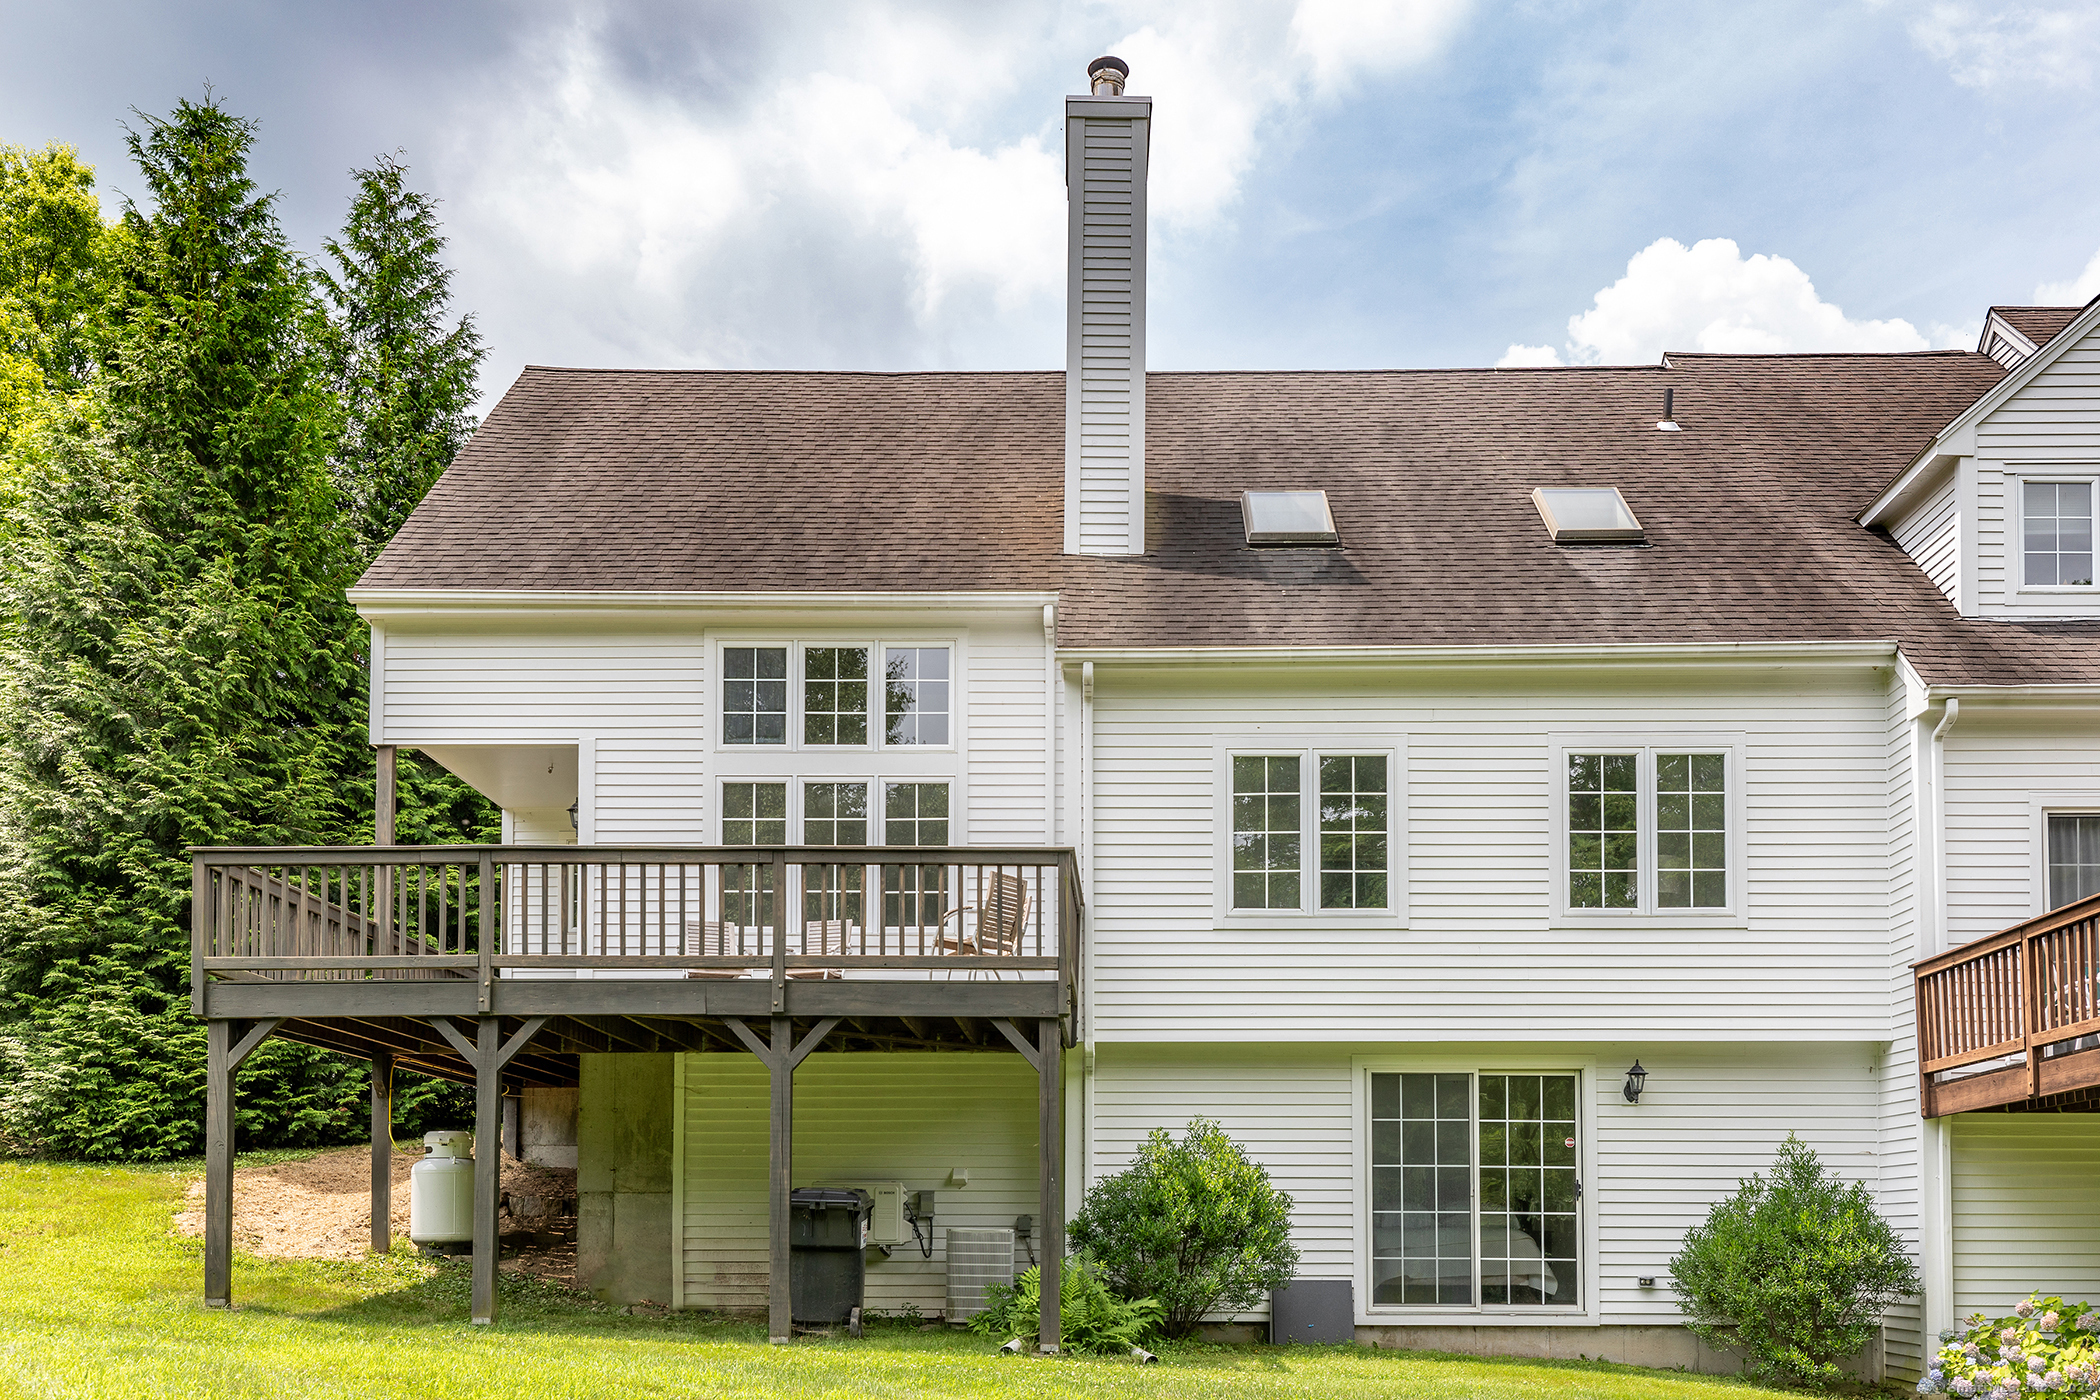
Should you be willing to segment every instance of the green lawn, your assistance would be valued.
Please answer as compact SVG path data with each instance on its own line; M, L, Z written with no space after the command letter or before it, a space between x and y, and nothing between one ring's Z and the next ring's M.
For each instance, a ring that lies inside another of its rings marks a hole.
M755 1395L883 1397L992 1396L1335 1397L1638 1397L1642 1400L1751 1400L1762 1394L1745 1383L1591 1363L1517 1363L1357 1348L1164 1347L1164 1365L1141 1368L1124 1359L998 1358L990 1344L966 1335L884 1325L862 1340L806 1340L788 1348L765 1345L760 1327L701 1316L635 1317L551 1287L506 1278L502 1322L492 1329L466 1326L467 1278L462 1265L433 1266L407 1254L349 1264L283 1263L236 1257L234 1312L209 1312L201 1304L201 1246L172 1236L168 1220L195 1169L113 1169L0 1163L0 1396L396 1397L406 1400Z

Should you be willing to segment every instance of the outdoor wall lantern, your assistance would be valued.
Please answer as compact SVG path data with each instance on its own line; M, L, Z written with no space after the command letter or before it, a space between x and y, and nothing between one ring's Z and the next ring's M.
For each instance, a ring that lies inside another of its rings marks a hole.
M1637 1103L1643 1090L1648 1073L1636 1058L1635 1064L1627 1071L1623 1090L1625 1099L1630 1103Z
M579 812L580 801L572 802L567 809L567 814L570 819L573 831L580 831Z

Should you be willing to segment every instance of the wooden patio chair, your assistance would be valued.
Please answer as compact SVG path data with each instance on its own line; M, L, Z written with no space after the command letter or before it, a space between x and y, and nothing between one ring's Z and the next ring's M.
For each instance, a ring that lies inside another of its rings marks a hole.
M772 930L753 926L725 925L722 921L694 919L685 925L685 956L738 956L743 950L731 946L738 934L747 933L755 949L762 946ZM844 920L810 920L805 925L802 955L841 956L846 952L849 924ZM691 979L732 980L764 972L754 969L686 969L686 976ZM844 976L840 968L796 969L786 975L792 980L839 980Z
M980 906L960 906L941 916L944 928L950 918L956 921L954 933L941 936L938 945L943 955L976 956L1013 956L1019 953L1032 898L1025 879L1019 874L991 873ZM964 915L974 915L966 931Z

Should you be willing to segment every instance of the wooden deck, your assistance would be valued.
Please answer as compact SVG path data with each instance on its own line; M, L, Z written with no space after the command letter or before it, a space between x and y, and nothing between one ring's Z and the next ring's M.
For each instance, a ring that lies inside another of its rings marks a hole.
M2100 1086L2100 894L1914 964L1916 1020L1919 1046L1921 1115L1929 1118L1986 1108L2067 1101L2086 1107L2090 1096L2064 1101L2057 1097Z
M574 1085L581 1053L754 1053L772 1075L772 1336L789 1338L788 1201L794 1069L814 1050L934 1050L1023 1054L1038 1074L1043 1245L1061 1255L1061 1055L1076 1039L1083 908L1074 854L1062 848L503 846L197 849L193 854L192 1000L208 1029L206 1302L230 1303L233 1072L270 1035L476 1086L476 1241L472 1320L494 1320L496 1153L503 1098L529 1086ZM385 1173L374 1172L374 1249L385 1249ZM1055 1280L1045 1280L1043 1342L1057 1345ZM391 1143L391 1124L375 1094L372 1130L375 1156Z

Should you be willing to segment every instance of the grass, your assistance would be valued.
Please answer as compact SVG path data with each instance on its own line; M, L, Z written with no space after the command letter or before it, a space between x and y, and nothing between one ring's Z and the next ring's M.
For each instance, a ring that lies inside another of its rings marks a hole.
M554 1285L505 1277L500 1324L490 1329L465 1325L468 1279L464 1263L432 1264L407 1252L350 1263L279 1262L236 1256L233 1312L208 1311L201 1304L201 1245L172 1236L169 1221L196 1167L127 1168L0 1163L0 1396L83 1397L483 1397L536 1400L687 1396L901 1397L1072 1396L1418 1398L1480 1400L1753 1400L1768 1393L1740 1381L1585 1362L1533 1363L1337 1347L1162 1346L1164 1365L1140 1368L1126 1359L998 1358L991 1344L968 1335L896 1324L873 1327L865 1340L806 1339L790 1347L766 1346L761 1326L707 1315L632 1316Z

